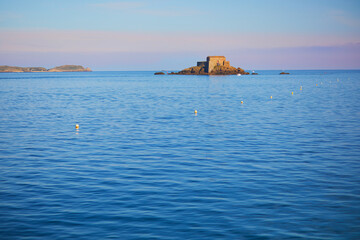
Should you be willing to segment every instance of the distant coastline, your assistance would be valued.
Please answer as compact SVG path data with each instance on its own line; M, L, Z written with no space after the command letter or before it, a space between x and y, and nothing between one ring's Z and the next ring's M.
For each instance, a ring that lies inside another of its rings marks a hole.
M49 69L47 69L43 67L24 67L10 66L2 65L4 66L0 66L0 72L89 72L93 71L89 68L84 68L83 66L79 65L65 65L59 66Z

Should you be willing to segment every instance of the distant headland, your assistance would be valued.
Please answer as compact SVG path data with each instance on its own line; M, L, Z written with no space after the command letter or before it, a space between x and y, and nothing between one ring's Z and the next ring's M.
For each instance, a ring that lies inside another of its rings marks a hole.
M0 66L0 72L89 72L93 71L89 68L84 68L83 66L79 65L63 65L61 66L56 67L49 69L47 69L43 67L26 67L6 66Z
M197 66L190 67L180 71L180 72L175 73L175 72L168 73L170 74L181 75L235 75L239 74L244 75L249 75L249 73L244 71L242 68L238 68L231 66L229 61L226 61L226 58L223 56L208 56L206 61L201 61L197 62Z

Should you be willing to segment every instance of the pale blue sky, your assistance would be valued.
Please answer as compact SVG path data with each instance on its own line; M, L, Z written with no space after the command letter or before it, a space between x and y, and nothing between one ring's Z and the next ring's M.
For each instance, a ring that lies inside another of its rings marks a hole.
M208 55L226 55L233 65L249 69L293 69L306 68L310 69L325 68L360 68L360 0L267 0L239 1L224 0L220 1L204 0L189 1L161 0L118 1L82 0L14 0L8 1L0 0L0 64L33 66L37 65L50 66L68 63L86 65L98 70L139 70L178 69L195 64L195 60L202 60ZM141 61L142 67L136 64Z

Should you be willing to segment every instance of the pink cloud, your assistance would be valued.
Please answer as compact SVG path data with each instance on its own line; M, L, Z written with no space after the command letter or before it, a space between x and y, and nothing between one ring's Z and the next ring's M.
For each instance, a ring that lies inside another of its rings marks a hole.
M251 48L265 48L297 47L326 46L342 45L357 40L350 37L340 36L310 35L296 35L280 34L276 35L260 34L226 34L196 33L174 33L152 32L127 32L105 31L62 31L48 30L26 31L17 31L0 31L0 52L106 52L172 52L195 51L220 51Z
M96 70L127 70L180 69L196 64L196 61L205 59L207 55L225 55L234 66L238 66L248 69L304 69L333 68L360 68L360 45L356 39L332 36L334 37L318 35L307 36L295 35L237 34L225 34L221 35L211 34L180 33L172 34L168 33L93 31L67 31L44 30L40 31L0 31L0 65L41 66L53 66L65 64L79 64L88 66Z
M148 52L78 52L74 53L66 52L18 52L4 53L0 54L0 65L39 66L51 67L66 64L78 64L90 67L95 70L179 70L196 64L196 61L204 60L206 56L220 54L226 56L233 66L240 67L251 70L268 69L360 69L360 44L353 44L353 45L322 47L279 48L269 49L247 49L223 51L219 52L215 51L195 51L173 52L160 52L155 54Z

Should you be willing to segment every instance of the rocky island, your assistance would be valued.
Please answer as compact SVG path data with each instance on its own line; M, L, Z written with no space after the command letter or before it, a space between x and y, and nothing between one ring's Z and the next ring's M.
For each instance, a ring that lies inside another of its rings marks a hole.
M89 68L84 68L83 66L77 65L63 65L54 68L48 69L41 67L25 67L5 66L0 66L0 72L89 72L93 71Z
M235 75L239 74L244 75L248 75L249 73L240 68L238 68L231 66L229 61L226 61L226 58L223 56L208 56L206 61L201 61L197 62L197 66L190 67L180 71L180 72L175 73L175 72L170 73L170 74L181 75Z
M154 75L165 75L165 73L163 72L155 72Z

